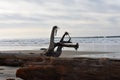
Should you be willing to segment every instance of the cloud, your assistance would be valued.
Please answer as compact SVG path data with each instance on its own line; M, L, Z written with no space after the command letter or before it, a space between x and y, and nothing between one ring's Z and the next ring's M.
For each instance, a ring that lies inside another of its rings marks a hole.
M50 27L54 25L58 25L59 26L65 30L69 30L73 36L79 36L79 34L84 35L82 36L92 34L90 35L106 35L109 31L113 32L108 35L116 35L120 34L120 32L118 31L120 23L120 0L114 0L116 1L110 0L18 0L1 0L0 3L0 23L2 27L0 27L1 28L3 28L3 25L7 30L10 26L11 29L18 28L24 29L23 28L23 27L26 28L33 29L33 27L39 30L42 29L50 29Z

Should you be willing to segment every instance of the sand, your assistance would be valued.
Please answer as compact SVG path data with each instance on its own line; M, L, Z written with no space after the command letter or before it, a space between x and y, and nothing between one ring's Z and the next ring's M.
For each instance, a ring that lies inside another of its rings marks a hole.
M40 56L43 54L44 54L44 50L13 50L15 51L11 50L9 51L0 51L0 58L6 57L10 56L9 57L15 56L16 57L28 57L33 56L31 57ZM99 54L110 54L114 52L104 52L100 51L102 52L98 51L76 51L64 50L61 55L60 57L69 57L67 58L76 57L80 57L80 55L89 55L92 54L90 55L94 54L92 55L96 54L94 55Z
M12 55L10 54L14 55L12 54L16 55L20 55L18 56L23 55L37 55L44 54L44 50L11 50L9 51L0 51L0 55L3 54ZM95 51L76 51L64 50L61 55L61 57L66 57L70 55L80 55L93 54L103 54L112 53L114 52L109 52Z

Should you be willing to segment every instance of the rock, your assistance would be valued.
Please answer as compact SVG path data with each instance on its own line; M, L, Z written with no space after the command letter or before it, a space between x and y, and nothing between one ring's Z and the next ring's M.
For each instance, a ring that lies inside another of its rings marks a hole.
M47 58L43 59L45 60L44 64L39 64L39 62L37 62L29 64L28 65L18 69L16 73L16 76L25 80L120 80L120 60L103 59L99 59L83 58L74 58L70 59L62 58Z

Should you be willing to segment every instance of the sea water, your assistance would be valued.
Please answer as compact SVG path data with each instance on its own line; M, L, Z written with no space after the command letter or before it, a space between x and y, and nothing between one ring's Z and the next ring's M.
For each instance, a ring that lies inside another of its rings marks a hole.
M88 51L93 52L91 51L96 52L109 52L113 54L91 54L79 55L79 54L75 56L79 57L83 56L84 57L102 57L115 58L119 58L120 60L120 37L112 37L108 38L104 37L72 37L71 42L75 43L79 43L79 46L78 51L85 51L90 52ZM0 40L0 51L13 50L40 50L42 48L48 48L49 44L49 40L50 42L49 38L41 38L37 39L6 39ZM63 48L63 50L72 50L72 51L76 49L72 48ZM55 37L55 42L59 42L60 40L61 39L57 37L56 39ZM69 40L67 39L69 38L65 38L65 41Z
M77 37L73 37L71 41L74 43L79 43L79 47L78 51L105 51L116 52L120 52L120 38L85 38ZM49 40L50 42L49 38L42 38L38 39L8 39L0 40L0 51L7 50L40 50L40 48L48 48L49 44ZM75 49L69 48L64 48L64 50L73 50ZM55 41L55 42L59 42L60 38L56 38Z
M92 52L96 52L96 53L97 54L92 54L78 55L74 56L77 57L86 57L101 58L109 58L120 59L120 37L112 38L108 38L102 37L104 38L78 38L74 39L75 42L79 42L80 48L79 46L79 51L86 51L90 52L88 51ZM102 54L98 54L97 52L103 52L101 53L107 52L109 53Z

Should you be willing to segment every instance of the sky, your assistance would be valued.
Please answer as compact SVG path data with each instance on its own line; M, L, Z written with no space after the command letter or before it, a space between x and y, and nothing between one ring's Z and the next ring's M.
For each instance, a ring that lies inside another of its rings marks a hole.
M72 37L95 36L116 36L120 35L120 0L0 0L0 39L7 38L39 38L44 37L48 38L50 35L51 30L54 25L56 25L59 27L58 32L58 36L62 36L65 31L68 31Z

